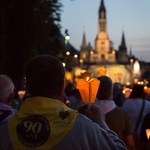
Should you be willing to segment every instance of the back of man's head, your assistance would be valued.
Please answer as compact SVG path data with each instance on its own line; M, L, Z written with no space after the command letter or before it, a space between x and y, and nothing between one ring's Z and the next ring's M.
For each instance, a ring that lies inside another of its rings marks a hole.
M1 74L0 77L0 101L1 103L5 103L9 102L10 98L12 98L14 93L14 85L12 81L7 75Z
M63 66L61 62L56 58L52 56L44 54L45 55L39 55L35 57L27 64L26 71L26 85L27 89L31 96L41 96L55 98L62 96L61 94L62 94L64 89L64 85L65 71Z
M111 78L110 78L106 76L101 76L96 79L100 80L100 84L97 94L97 98L100 100L110 100L112 98L113 88L113 84Z
M144 92L144 86L143 85L135 84L132 89L132 91L130 95L130 98L143 98L145 93Z

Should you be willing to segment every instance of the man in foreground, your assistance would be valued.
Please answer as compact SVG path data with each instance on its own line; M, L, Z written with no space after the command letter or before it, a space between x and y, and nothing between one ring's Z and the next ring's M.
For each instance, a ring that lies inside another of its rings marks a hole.
M65 72L64 68L62 64L59 60L52 56L46 55L39 55L31 60L28 64L26 68L26 85L27 89L31 96L30 98L27 98L16 115L12 118L0 128L0 150L37 150L51 150L49 149L58 150L106 150L126 150L124 143L119 139L115 133L110 130L102 119L102 115L100 111L97 107L91 106L91 110L86 110L87 114L93 121L89 119L85 116L76 112L76 110L70 109L63 103L64 89ZM97 123L92 122L96 121Z

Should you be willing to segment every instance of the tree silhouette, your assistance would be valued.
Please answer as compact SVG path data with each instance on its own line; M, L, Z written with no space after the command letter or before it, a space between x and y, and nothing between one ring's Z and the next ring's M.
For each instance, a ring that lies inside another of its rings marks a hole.
M1 0L0 3L0 73L4 73L10 76L14 82L17 88L21 88L21 83L24 73L24 69L27 62L30 58L36 55L45 53L50 54L56 56L60 54L62 49L59 39L60 33L60 15L62 4L57 0Z

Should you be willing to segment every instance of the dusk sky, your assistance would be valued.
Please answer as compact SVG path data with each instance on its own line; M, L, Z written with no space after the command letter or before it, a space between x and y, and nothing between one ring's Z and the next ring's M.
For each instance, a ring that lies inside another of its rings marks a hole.
M122 32L124 31L125 36L126 44L128 51L132 48L132 54L141 60L144 60L150 62L150 0L104 0L106 10L107 24L107 30L109 38L114 44L114 47L117 51L121 42ZM81 42L82 44L83 33L85 30L87 45L89 41L94 49L94 41L96 37L98 30L98 12L101 0L61 0L62 4L63 4L61 16L61 27L62 25L61 31L64 36L65 29L68 29L70 37L71 37L69 42L77 49L80 50Z

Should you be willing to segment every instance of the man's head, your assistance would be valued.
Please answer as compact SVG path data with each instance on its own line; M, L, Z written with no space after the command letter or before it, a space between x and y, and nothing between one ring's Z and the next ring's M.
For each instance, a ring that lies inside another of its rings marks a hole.
M144 92L144 86L143 85L135 84L132 89L132 91L130 95L130 98L143 98L145 93Z
M56 58L52 56L44 54L45 55L39 55L35 57L27 64L26 71L26 85L27 89L31 96L41 96L54 98L58 98L58 99L62 98L64 90L64 86L65 72L64 68L61 62Z
M100 84L97 94L97 98L100 100L110 100L112 98L113 88L113 84L111 78L110 78L106 76L101 76L96 79L100 80Z
M12 99L14 95L14 85L12 81L7 75L1 74L0 77L0 102L3 103L8 104Z

